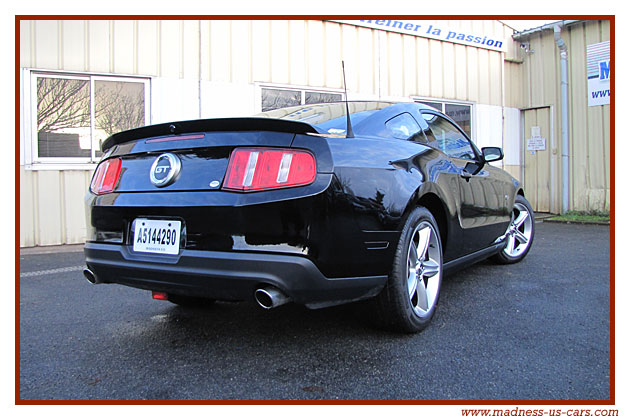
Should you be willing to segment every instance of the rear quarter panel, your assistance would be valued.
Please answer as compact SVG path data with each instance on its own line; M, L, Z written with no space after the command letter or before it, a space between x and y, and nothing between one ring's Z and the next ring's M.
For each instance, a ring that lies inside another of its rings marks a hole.
M334 165L334 172L340 189L339 200L345 201L352 210L354 216L351 221L360 236L363 248L370 251L366 253L369 259L379 259L384 264L391 264L406 215L422 198L426 194L434 194L442 201L447 243L456 244L461 237L461 229L457 216L457 184L453 182L450 175L456 175L456 169L444 155L424 145L403 140L361 137L352 139L338 138L328 139ZM457 252L451 248L445 248L445 260L456 257ZM388 247L380 252L370 247L386 243Z

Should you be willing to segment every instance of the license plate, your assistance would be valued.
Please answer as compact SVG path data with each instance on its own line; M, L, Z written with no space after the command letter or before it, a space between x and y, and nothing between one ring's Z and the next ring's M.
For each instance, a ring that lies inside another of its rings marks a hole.
M181 230L181 222L173 220L136 219L133 243L133 250L137 252L141 252L176 255L179 253L179 249Z

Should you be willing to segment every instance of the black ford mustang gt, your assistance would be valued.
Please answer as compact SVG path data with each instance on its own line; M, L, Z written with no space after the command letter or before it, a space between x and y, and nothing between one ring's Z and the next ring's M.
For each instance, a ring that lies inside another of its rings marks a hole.
M426 328L436 309L444 272L491 257L501 263L515 263L526 257L534 238L534 216L518 181L505 172L487 163L504 158L501 148L485 147L480 152L462 130L444 114L417 103L353 102L307 105L270 111L253 118L209 119L148 126L114 134L103 143L104 155L95 172L88 195L88 240L85 245L86 277L91 283L116 283L153 291L153 296L183 305L225 300L255 300L266 309L291 301L315 308L372 298L380 319L391 328L412 332Z

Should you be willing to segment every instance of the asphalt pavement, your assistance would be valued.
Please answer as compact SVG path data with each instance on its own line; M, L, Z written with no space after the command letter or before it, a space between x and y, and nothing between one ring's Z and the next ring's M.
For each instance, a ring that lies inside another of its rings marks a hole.
M537 223L535 242L530 254L520 264L504 266L485 261L445 278L438 311L430 327L418 334L410 335L385 332L370 322L369 306L361 303L313 311L291 303L267 312L252 302L218 303L207 308L185 309L167 302L152 300L150 292L117 285L90 285L80 273L85 260L79 246L22 251L20 261L20 399L25 400L189 400L312 400L453 400L610 400L610 227Z

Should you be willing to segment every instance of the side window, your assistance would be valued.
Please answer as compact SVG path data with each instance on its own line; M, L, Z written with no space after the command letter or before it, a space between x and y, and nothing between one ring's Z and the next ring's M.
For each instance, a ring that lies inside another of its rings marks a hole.
M429 145L442 151L449 156L456 158L463 159L474 160L476 155L469 141L457 127L447 120L437 115L433 114L423 113L423 118L427 121L431 135L426 134L429 139Z
M426 140L418 123L409 113L403 113L392 118L385 123L388 133L391 136L398 139L414 141L426 143Z

